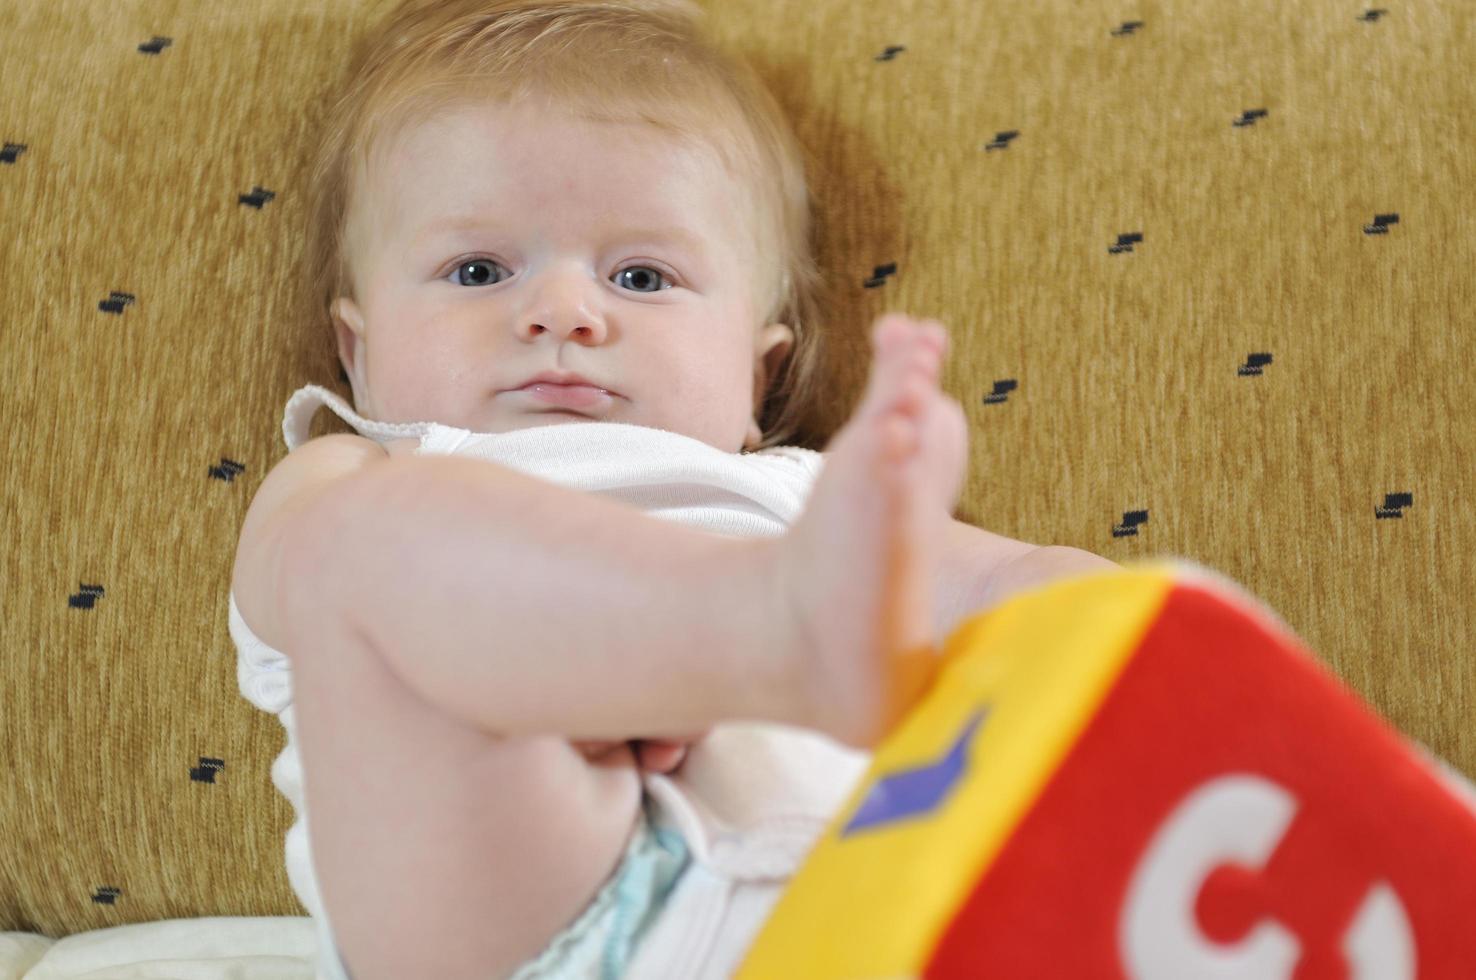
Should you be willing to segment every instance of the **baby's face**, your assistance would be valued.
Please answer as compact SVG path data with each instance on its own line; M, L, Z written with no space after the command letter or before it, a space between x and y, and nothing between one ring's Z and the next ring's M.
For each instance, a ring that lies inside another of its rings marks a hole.
M587 122L570 115L508 106L480 105L445 110L413 125L378 157L352 207L347 240L358 302L341 296L333 308L340 353L350 375L360 412L383 421L434 421L485 433L594 420L647 425L685 434L731 453L760 441L754 402L766 353L782 356L793 336L786 326L758 323L758 260L751 199L708 151L685 148L650 126ZM611 393L576 407L562 407L518 387L545 371L578 374Z

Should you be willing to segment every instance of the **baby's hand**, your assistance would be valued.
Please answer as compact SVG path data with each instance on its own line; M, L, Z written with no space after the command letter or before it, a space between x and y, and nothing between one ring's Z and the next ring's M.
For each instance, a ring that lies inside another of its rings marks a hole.
M626 741L613 741L575 740L570 743L589 760L594 761L619 748L629 746L637 762L643 770L665 774L676 770L684 762L689 746L706 736L707 732L672 739L634 739Z
M659 739L643 739L634 741L634 748L641 767L646 770L665 774L676 770L684 761L690 745L703 738L704 734L675 740Z

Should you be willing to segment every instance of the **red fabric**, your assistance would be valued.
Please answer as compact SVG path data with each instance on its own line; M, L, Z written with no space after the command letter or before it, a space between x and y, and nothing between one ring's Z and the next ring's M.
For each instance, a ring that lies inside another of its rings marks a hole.
M1300 949L1296 980L1351 977L1340 949L1351 917L1377 879L1392 885L1413 929L1420 977L1476 976L1476 818L1416 759L1411 747L1298 646L1205 591L1176 586L1095 717L940 940L926 977L1126 977L1119 941L1125 892L1147 846L1192 790L1239 772L1279 785L1296 801L1295 813L1264 869L1222 864L1198 888L1191 921L1208 947L1243 940L1252 925L1274 918L1294 936Z

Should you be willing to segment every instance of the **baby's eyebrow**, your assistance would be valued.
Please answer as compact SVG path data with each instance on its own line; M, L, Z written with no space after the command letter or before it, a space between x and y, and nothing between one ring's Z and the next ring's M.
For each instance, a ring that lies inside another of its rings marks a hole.
M682 225L666 225L658 227L636 226L606 230L602 237L607 241L636 241L675 246L700 258L706 256L707 250L703 237ZM412 240L412 247L420 247L440 237L452 237L490 228L492 223L483 218L461 216L434 220L422 227Z

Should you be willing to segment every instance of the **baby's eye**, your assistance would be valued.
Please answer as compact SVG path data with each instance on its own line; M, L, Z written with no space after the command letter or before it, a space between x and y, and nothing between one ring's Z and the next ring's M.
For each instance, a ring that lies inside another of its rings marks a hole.
M491 277L491 273L483 270L493 267L502 268L498 263L485 259L474 259L460 263L451 274L458 285L487 285ZM475 270L469 273L464 278L461 274L462 270Z
M480 286L492 283L493 276L491 268L504 269L500 264L488 259L473 259L460 263L449 276L459 285ZM660 270L650 266L635 265L620 270L615 273L616 278L626 273L636 273L629 279L636 292L654 292L667 288L671 288L672 284ZM664 280L668 284L660 285Z
M639 272L638 276L632 277L632 282L640 284L655 284L654 289L645 289L637 286L636 291L643 292L650 292L659 291L663 288L671 288L669 283L667 287L662 287L659 283L666 278L661 271L653 267L636 265L619 270L616 274L617 279L623 274L629 272Z

